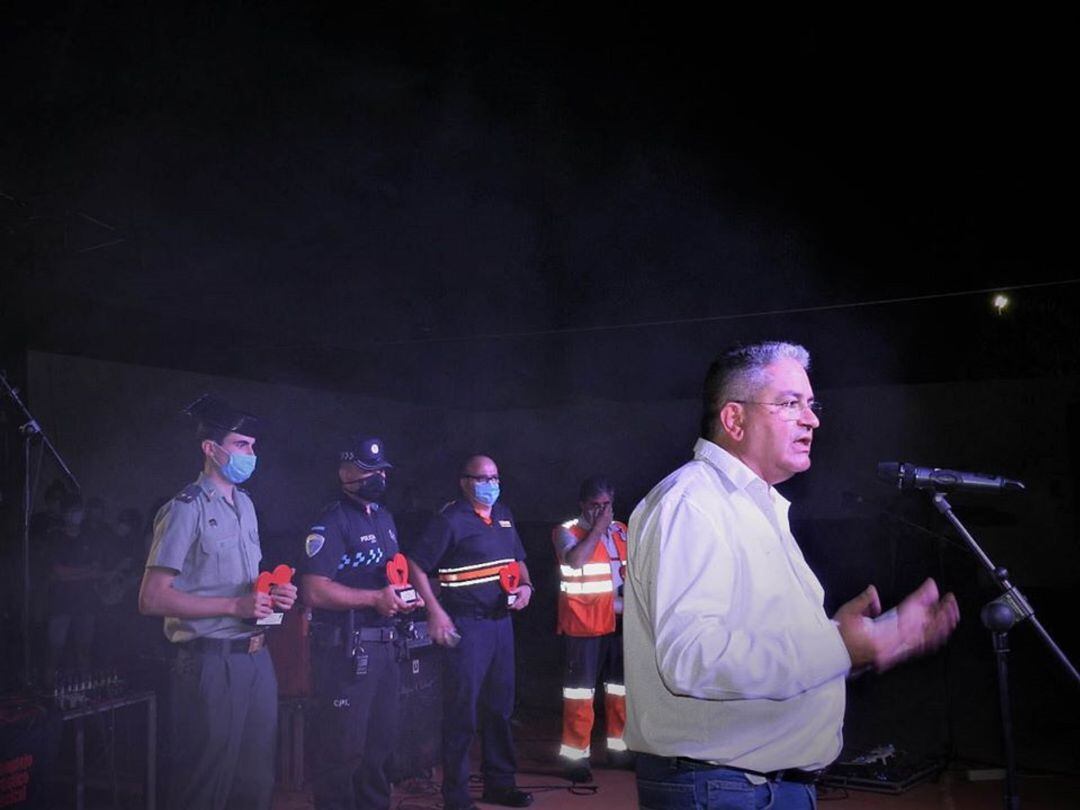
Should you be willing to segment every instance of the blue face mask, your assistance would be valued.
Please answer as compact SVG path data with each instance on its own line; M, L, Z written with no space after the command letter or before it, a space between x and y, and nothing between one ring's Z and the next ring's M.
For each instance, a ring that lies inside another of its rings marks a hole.
M493 483L478 481L474 481L472 485L475 500L487 506L492 506L498 499L500 492L500 487L498 483Z
M219 466L222 476L234 484L240 484L249 479L256 467L257 457L252 454L229 453L228 462Z

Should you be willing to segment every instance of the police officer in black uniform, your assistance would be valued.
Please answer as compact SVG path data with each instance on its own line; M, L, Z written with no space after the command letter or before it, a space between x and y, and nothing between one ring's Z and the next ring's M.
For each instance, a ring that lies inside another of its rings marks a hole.
M311 764L315 803L319 810L378 810L389 808L391 791L387 769L398 738L398 676L396 616L422 606L422 599L407 604L388 581L386 567L398 551L397 531L391 513L380 505L385 491L387 470L392 466L385 460L382 442L375 437L354 441L340 456L338 474L344 497L328 505L310 528L305 541L305 556L300 564L302 599L314 609L311 635L320 745L314 746L318 756Z
M497 501L500 493L498 468L492 459L482 454L467 458L458 477L462 498L448 504L431 521L410 556L411 579L428 606L428 630L433 641L448 648L444 657L443 770L442 792L445 810L470 810L468 751L477 730L481 737L483 802L522 808L532 803L532 795L515 787L516 758L510 723L514 702L515 674L513 629L509 611L525 609L533 592L523 548L511 510ZM431 579L437 577L438 589L436 593ZM504 574L516 570L512 581Z

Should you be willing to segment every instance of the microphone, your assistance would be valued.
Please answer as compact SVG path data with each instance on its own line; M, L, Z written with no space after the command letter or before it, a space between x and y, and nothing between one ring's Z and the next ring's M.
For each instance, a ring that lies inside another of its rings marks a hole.
M906 462L880 462L877 466L877 477L884 482L896 485L899 490L923 489L937 491L964 491L979 492L1002 491L1022 491L1026 489L1022 482L998 476L914 465Z

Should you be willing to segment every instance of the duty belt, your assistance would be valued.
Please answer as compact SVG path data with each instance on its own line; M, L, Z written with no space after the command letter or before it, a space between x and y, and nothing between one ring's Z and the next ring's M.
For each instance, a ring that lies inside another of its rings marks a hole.
M340 646L344 643L347 633L337 626L322 624L313 624L311 630L312 638L316 644L326 647L335 647ZM356 637L360 642L379 643L387 643L397 641L401 636L398 630L393 627L375 627L373 628L359 628L353 631Z
M498 582L502 569L514 561L513 557L452 568L438 568L438 578L443 587L453 588L474 586L490 582Z

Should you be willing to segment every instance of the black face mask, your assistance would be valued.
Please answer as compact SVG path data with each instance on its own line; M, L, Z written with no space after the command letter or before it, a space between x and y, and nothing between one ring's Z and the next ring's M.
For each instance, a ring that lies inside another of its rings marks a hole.
M376 502L380 501L385 493L387 484L386 479L383 475L377 474L345 486L346 492L368 502Z

